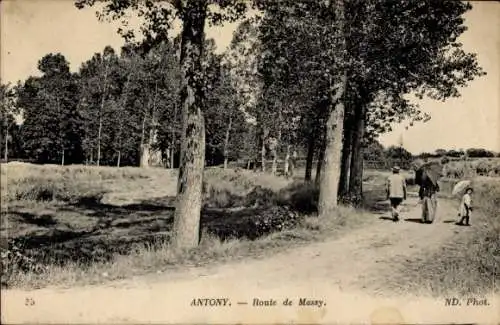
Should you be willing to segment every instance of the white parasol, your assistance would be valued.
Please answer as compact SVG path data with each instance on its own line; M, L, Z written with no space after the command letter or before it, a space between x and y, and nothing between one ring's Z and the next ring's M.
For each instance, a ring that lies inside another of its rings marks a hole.
M469 180L464 180L459 182L458 182L454 187L452 191L452 195L456 195L463 192L465 189L471 185L471 181Z

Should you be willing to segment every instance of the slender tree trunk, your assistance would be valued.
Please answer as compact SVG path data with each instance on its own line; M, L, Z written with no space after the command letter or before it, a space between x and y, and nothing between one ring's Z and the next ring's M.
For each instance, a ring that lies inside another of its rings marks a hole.
M319 185L320 184L321 176L322 169L325 156L326 144L326 139L322 138L321 142L319 147L317 164L316 168L316 172L315 183Z
M64 133L60 123L59 128L59 139L61 142L61 148L62 152L61 159L61 165L64 166L65 161L65 150L64 145L65 135ZM60 107L59 97L57 95L55 99L56 101L56 106L59 113L61 112Z
M149 155L149 148L146 147L145 140L146 135L145 134L146 121L147 117L147 112L144 112L144 116L143 116L141 132L140 149L140 168L144 168L148 167ZM148 104L148 111L149 109L149 102Z
M266 140L268 133L267 129L265 128L264 127L262 131L261 146L261 168L262 172L265 172L266 168L265 166L266 164L266 148L265 143L266 145Z
M175 122L177 119L177 105L175 105L174 108L174 116L172 126L171 139L172 137L171 147L170 164L172 169L174 169L175 160L176 142L175 123Z
M118 150L117 165L118 169L120 167L121 159L121 150Z
M225 136L224 147L224 169L227 169L228 165L229 147L229 139L231 130L232 122L232 118L230 115L228 125Z
M102 127L102 117L100 113L99 116L99 123L98 130L97 149L97 158L96 165L98 166L100 165L101 153L101 145Z
M149 166L153 165L157 166L157 165L161 164L161 154L159 150L157 145L158 123L157 98L158 94L158 83L159 82L155 81L155 89L153 99L151 117L151 128L148 143L148 147L150 151L150 157Z
M289 170L290 152L290 145L287 145L286 153L284 161L284 174L287 179L289 176Z
M312 175L312 169L315 150L315 146L316 142L315 140L314 133L312 132L311 131L308 137L308 147L306 160L305 175L305 181L311 181Z
M8 126L6 126L5 130L5 141L4 156L4 160L6 164L8 161L8 137L9 135L8 130Z
M108 65L106 65L105 70L103 85L103 92L100 105L99 116L98 136L97 143L97 160L96 165L98 166L100 165L101 153L101 142L102 134L103 120L102 122L105 101L107 88L107 75Z
M348 112L345 117L344 122L344 139L342 153L341 171L340 175L339 188L339 198L342 202L347 203L348 199L349 189L349 180L350 164L352 145L351 147L353 132L353 127L354 119L352 113L352 107L350 107Z
M119 116L118 122L119 126L119 131L117 135L118 141L118 148L117 167L120 168L121 154L123 147L123 137L128 135L124 134L123 135L124 121L123 116ZM128 89L130 82L131 74L128 74L127 80L123 88L123 91L121 95L121 105L118 107L122 110L125 110L126 103L127 101Z
M350 166L349 185L349 198L352 204L356 206L361 205L363 197L362 190L363 166L363 141L365 130L366 109L366 105L362 104L356 107L356 118L354 126L355 128L352 139L352 146Z
M156 126L154 124L155 122L153 118L152 118L148 139L145 150L145 167L151 167L154 154L153 145L156 130Z
M273 158L272 165L271 173L274 175L277 173L277 165L278 155L276 146L272 151Z
M281 128L282 122L282 116L281 111L282 110L278 109L278 132L275 143L274 142L274 147L272 150L273 157L272 168L272 174L275 175L277 174L278 162L278 153L279 147L281 143L281 138L282 132Z
M174 169L174 164L175 160L174 162L175 149L172 147L170 150L170 168L173 169Z
M182 103L182 141L175 215L174 220L172 244L175 249L187 249L199 245L200 215L202 201L202 190L205 150L205 133L203 111L203 81L201 77L204 40L204 29L207 11L207 0L187 0L184 8L181 50L181 66L182 82L180 103Z
M265 143L263 140L261 150L261 171L264 172L265 172L266 168L265 169L266 161L266 152Z

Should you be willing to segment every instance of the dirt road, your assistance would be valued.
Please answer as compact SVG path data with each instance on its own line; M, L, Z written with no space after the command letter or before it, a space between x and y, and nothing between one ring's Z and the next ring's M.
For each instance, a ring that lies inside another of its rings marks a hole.
M462 306L445 306L445 297L438 299L418 297L413 294L394 296L391 292L376 291L391 275L398 260L410 259L429 254L460 231L471 232L473 228L457 227L447 221L455 220L455 209L446 199L439 202L438 218L432 226L418 223L420 208L415 198L411 198L404 206L402 220L397 223L382 219L383 215L374 215L378 220L372 225L352 232L336 240L313 244L269 257L207 268L198 268L171 274L158 274L104 285L61 289L51 288L33 291L5 290L2 294L2 322L7 323L23 322L86 323L154 322L159 323L275 323L350 322L354 323L403 322L498 322L500 318L500 306L498 297L488 297L488 306L466 306L466 297L455 297L462 300ZM286 299L292 303L283 305Z

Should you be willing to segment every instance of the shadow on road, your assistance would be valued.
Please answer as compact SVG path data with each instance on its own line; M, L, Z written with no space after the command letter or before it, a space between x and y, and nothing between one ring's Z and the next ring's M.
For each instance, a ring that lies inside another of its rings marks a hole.
M405 218L407 219L403 219L408 222L418 223L422 223L422 219L420 218Z

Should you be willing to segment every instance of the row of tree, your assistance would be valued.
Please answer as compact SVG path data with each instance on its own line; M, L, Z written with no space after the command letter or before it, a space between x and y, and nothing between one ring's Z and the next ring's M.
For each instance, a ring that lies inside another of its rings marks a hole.
M130 45L123 47L120 56L109 46L82 64L78 72L71 74L68 63L62 54L48 54L37 63L42 76L33 76L13 87L2 85L2 113L8 118L2 119L9 126L4 129L17 136L5 140L7 144L11 142L11 153L18 158L25 158L41 163L87 163L101 165L136 165L147 166L154 163L172 166L178 165L177 159L179 154L181 126L181 112L178 99L181 80L178 59L179 40L166 41L146 50L142 47ZM214 53L215 46L212 39L205 42L207 55L204 70L205 82L211 91L206 100L205 116L207 127L207 161L211 164L217 164L230 157L234 158L245 152L240 146L246 142L241 140L247 130L242 129L245 118L229 79L227 70L221 63L222 56ZM23 116L23 123L19 128L14 122L13 116L21 111Z
M409 100L409 95L426 96L439 100L459 95L459 88L484 73L478 65L475 54L465 52L457 39L466 29L462 15L471 8L470 4L452 0L435 1L387 0L317 0L313 1L235 0L116 1L108 0L103 3L100 17L124 20L124 27L119 30L128 43L119 57L109 50L85 63L75 77L66 68L46 69L54 66L55 55L39 62L43 77L27 79L20 92L19 103L25 113L42 106L57 117L49 123L41 118L30 121L36 131L31 149L45 155L46 142L66 160L76 144L82 147L86 159L124 160L125 148L149 148L156 131L170 153L179 142L179 182L175 216L173 245L179 249L198 245L203 173L207 154L220 143L227 144L232 138L244 154L257 158L263 170L268 153L272 158L274 171L278 155L288 158L292 147L304 147L307 156L306 179L310 179L314 157L318 157L319 216L333 215L338 202L360 203L362 196L363 157L366 149L380 133L390 130L392 125L403 120L425 121L430 117ZM228 50L221 56L216 56L205 38L205 26L243 19ZM140 31L126 30L126 17L131 10L144 21ZM183 24L179 37L172 37L172 27L177 19ZM93 6L96 0L76 0L77 7ZM47 125L58 137L46 137ZM228 156L229 146L222 145L222 156ZM244 17L251 6L257 14Z
M465 150L461 149L457 150L452 149L452 150L438 149L433 152L434 153L424 152L416 156L422 158L450 157L455 158L463 158L467 157L472 158L485 158L500 157L500 153L496 153L492 151L482 148L470 148Z

